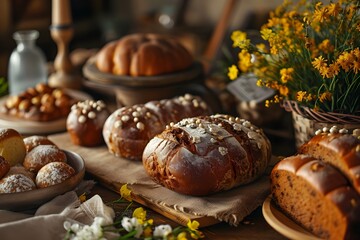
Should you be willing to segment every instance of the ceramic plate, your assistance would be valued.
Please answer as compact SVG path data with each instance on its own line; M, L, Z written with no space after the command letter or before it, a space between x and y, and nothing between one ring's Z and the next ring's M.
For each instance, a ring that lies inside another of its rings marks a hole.
M20 133L26 135L47 134L65 131L66 129L66 118L62 118L57 120L46 122L42 122L32 121L15 117L0 113L0 128L12 128L16 130ZM64 91L77 100L82 101L88 99L92 99L92 97L86 93L74 90L67 89ZM0 99L0 104L3 104L7 97L3 97L5 98Z
M68 162L67 163L75 169L76 174L70 178L59 184L55 185L45 188L41 189L37 189L29 191L16 193L6 193L0 194L0 209L10 210L15 211L20 211L34 209L57 196L65 193L74 189L82 180L84 176L85 172L85 166L84 161L81 156L73 152L69 151L63 150L67 157Z
M263 202L262 212L264 217L268 224L281 234L290 239L297 240L321 240L317 237L311 233L306 230L289 218L276 207L273 201L270 196Z

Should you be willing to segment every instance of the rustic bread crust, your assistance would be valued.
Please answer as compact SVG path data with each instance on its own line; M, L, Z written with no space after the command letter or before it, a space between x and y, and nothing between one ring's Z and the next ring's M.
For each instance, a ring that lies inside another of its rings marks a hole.
M325 162L308 155L301 154L288 157L280 161L273 169L271 173L271 187L272 197L276 204L288 215L297 222L318 236L327 239L360 239L360 232L358 226L360 226L360 196L349 184L346 178L333 166Z
M105 142L110 152L117 156L140 161L142 157L143 150L150 139L164 130L166 125L171 123L177 122L184 118L203 115L209 115L211 111L203 100L199 97L186 94L186 95L170 99L158 101L152 101L145 104L139 104L121 108L113 112L107 119L104 124L103 135Z
M269 141L262 130L256 127L246 120L232 117L227 115L214 115L210 116L197 117L184 119L176 124L168 126L163 132L152 139L147 145L143 154L143 164L145 169L151 178L156 182L174 191L184 194L200 196L227 190L253 181L263 174L271 158L271 146Z

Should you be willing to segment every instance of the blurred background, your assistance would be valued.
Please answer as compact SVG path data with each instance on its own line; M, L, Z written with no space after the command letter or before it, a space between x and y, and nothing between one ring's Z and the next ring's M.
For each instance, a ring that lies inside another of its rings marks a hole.
M86 1L78 0L70 0L74 27L74 36L70 44L70 51L78 49L97 49L101 47L107 42L133 32L151 32L168 33L177 36L196 57L202 58L216 27L222 19L227 21L226 26L222 26L224 32L222 44L231 47L229 37L233 29L248 30L257 29L266 21L269 11L274 9L282 0L269 1L265 0L237 0L233 1L225 0L134 0L90 0ZM1 18L0 25L0 76L7 77L7 66L9 57L16 44L12 37L13 33L18 30L35 29L39 31L40 36L36 43L44 52L48 61L53 61L56 55L57 49L55 44L50 35L49 27L51 23L51 0L1 0L0 5L0 14ZM220 47L212 50L218 58L223 53ZM232 4L232 10L225 12L226 4ZM216 62L212 58L213 65Z

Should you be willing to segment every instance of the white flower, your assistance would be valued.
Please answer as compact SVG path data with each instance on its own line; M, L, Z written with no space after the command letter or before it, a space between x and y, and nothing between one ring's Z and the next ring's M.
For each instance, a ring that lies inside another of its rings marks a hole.
M172 227L169 225L158 225L160 226L156 226L154 230L153 235L155 237L160 237L164 238L172 232Z
M96 217L93 222L91 226L87 225L81 226L77 223L75 223L71 225L71 223L67 221L64 222L64 228L69 231L69 229L72 233L70 237L71 240L103 240L105 239L103 235L104 235L103 231L102 226L105 222L105 219L101 217Z
M133 237L138 238L139 238L143 231L143 226L139 223L138 219L133 217L133 218L124 217L121 222L122 227L128 232L130 232L134 230L136 231L136 235Z

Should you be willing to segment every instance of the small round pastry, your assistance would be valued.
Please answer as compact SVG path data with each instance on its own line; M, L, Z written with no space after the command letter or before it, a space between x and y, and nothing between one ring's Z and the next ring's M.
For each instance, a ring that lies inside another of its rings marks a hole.
M65 153L60 149L57 147L53 145L39 145L30 151L26 156L23 165L27 170L32 172L37 173L42 167L51 162L66 162L67 160Z
M96 101L90 100L86 100L75 104L72 106L71 111L68 116L66 126L72 142L76 145L91 147L98 146L104 142L102 134L103 127L106 120L109 117L110 113L104 102L100 100Z
M32 179L22 174L15 174L7 176L0 180L0 193L9 193L22 192L29 191L35 189L36 189L36 185Z
M4 129L0 129L0 155L6 159L9 162L10 166L14 166L17 164L22 164L24 160L26 154L26 150L25 145L23 141L23 139L19 132L13 129L9 128L2 128Z
M35 180L36 174L27 170L23 165L18 165L20 164L16 165L11 167L10 168L8 172L5 176L5 177L16 174L21 174L26 176L30 178L35 182Z
M26 152L28 153L34 148L37 146L42 145L52 145L56 146L56 144L55 144L45 136L33 135L34 136L30 136L23 139L26 148Z
M9 171L10 169L10 165L6 159L1 156L0 157L0 179L4 177Z
M36 178L36 186L39 188L43 188L58 184L64 181L69 178L75 174L75 170L69 165L67 163L61 162L52 162L47 164L38 171Z

